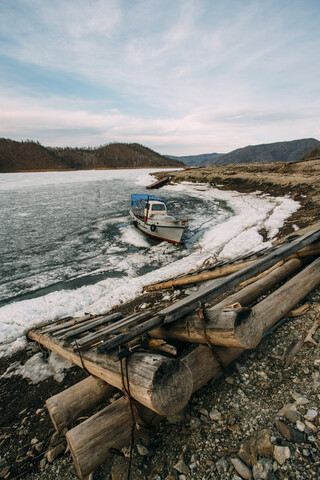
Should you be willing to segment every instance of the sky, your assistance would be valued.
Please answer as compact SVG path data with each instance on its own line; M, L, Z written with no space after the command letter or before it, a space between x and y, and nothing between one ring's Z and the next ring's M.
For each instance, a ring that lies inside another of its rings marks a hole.
M320 138L320 0L136 0L0 0L0 137L22 140L31 139L47 146L97 146L115 142L137 142L162 154L189 155L218 152L225 153L244 146L307 138Z

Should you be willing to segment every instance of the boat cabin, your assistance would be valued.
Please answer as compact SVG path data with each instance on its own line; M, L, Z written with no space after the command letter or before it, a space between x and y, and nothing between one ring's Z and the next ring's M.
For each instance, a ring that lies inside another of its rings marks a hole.
M156 201L153 200L146 203L144 210L144 216L149 218L153 218L156 215L167 215L167 208L164 202Z
M136 214L145 219L150 219L156 216L161 215L167 216L167 208L165 200L151 195L143 194L131 194L131 204L132 210L135 210Z

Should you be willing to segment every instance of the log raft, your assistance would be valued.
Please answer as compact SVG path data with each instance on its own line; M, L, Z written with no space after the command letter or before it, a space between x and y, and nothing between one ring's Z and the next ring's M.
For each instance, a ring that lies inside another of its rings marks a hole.
M247 348L253 348L260 340L261 334L267 332L320 282L320 257L310 263L303 269L303 255L316 255L313 243L320 241L319 229L274 250L266 256L221 280L216 280L185 299L161 311L146 313L137 319L137 315L125 318L118 318L114 324L91 315L87 321L94 329L84 329L86 320L80 319L81 327L72 324L73 319L67 318L68 325L63 333L63 322L31 330L27 336L86 370L97 378L91 377L48 400L47 405L55 427L59 430L72 425L78 418L99 405L103 407L114 392L129 386L130 393L135 400L134 415L136 422L143 425L148 417L151 424L166 416L173 415L186 405L191 395L215 377ZM127 397L122 397L67 432L67 439L79 476L84 479L101 463L110 456L110 447L120 448L130 441L130 426L132 422L132 404ZM114 337L110 337L112 342L125 338L130 350L145 344L145 349L152 341L138 343L137 336L148 333L149 337L178 341L180 355L176 360L150 351L137 351L121 362L116 350L105 352L89 341L88 350L82 351L77 348L77 340L86 345L86 338L99 338L98 343L103 341L102 329L114 332ZM212 300L222 293L274 266L265 275L210 308L203 303ZM264 299L257 303L257 299L293 274L292 278ZM193 348L184 350L181 346L194 343ZM81 336L75 337L70 332L75 332ZM229 308L237 302L238 308ZM303 248L303 254L295 255Z

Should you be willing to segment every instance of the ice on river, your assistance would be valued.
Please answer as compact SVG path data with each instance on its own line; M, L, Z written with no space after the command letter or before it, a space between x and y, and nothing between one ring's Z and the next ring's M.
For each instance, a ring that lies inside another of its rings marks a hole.
M185 233L185 246L175 246L165 242L159 243L148 239L131 225L128 210L131 193L144 193L146 185L155 180L150 175L154 170L89 171L5 174L0 175L0 192L2 199L0 246L2 275L0 289L0 356L10 355L26 344L25 332L32 326L67 315L81 314L85 312L102 313L141 294L144 286L187 271L200 265L213 255L220 259L229 259L250 251L256 251L271 243L286 218L299 208L298 203L286 197L273 198L259 193L248 195L223 191L203 185L186 183L165 186L157 194L167 199L170 212L176 216L192 218ZM264 228L270 237L266 245L259 233Z

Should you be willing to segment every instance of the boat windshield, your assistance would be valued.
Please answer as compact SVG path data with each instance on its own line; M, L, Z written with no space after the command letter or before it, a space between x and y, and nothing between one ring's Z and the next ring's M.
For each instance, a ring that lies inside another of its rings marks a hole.
M153 204L152 207L152 211L165 211L165 209L166 209L164 204Z

